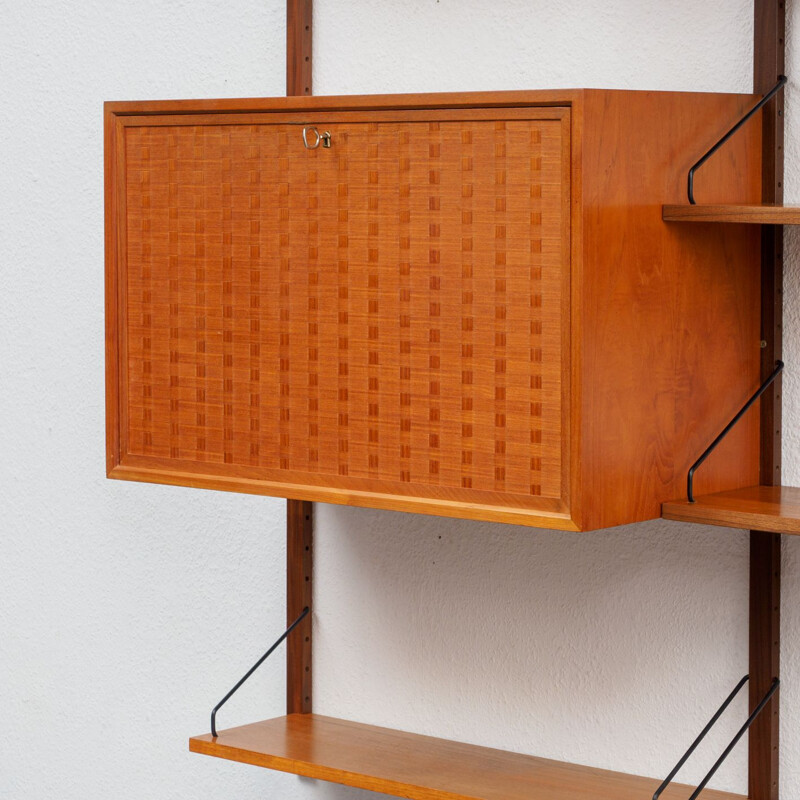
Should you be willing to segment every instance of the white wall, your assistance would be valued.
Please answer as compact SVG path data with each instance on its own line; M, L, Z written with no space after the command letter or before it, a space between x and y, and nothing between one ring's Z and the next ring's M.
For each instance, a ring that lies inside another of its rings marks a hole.
M135 4L98 0L0 0L0 277L0 721L0 799L173 798L357 798L368 794L187 753L187 736L208 730L207 711L280 629L284 618L284 503L271 499L106 481L103 477L102 141L101 102L106 99L267 95L283 93L284 25L282 0L143 0ZM319 505L316 524L315 703L318 712L643 774L663 775L747 667L747 536L742 532L655 522L585 536ZM315 0L315 90L320 93L590 86L747 91L751 80L751 8L742 0L704 2L489 0ZM782 738L782 797L800 795L800 538L784 543ZM784 482L800 484L800 238L787 234ZM283 711L283 662L277 657L220 715L224 727L279 714ZM800 201L800 130L794 89L787 98L787 200ZM684 776L698 779L745 714L740 702ZM746 792L746 747L742 744L713 785ZM789 28L789 76L800 62Z

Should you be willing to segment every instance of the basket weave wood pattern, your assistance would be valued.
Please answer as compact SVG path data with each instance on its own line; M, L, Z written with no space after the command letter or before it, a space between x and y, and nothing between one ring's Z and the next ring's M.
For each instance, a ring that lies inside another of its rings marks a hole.
M481 502L497 492L520 505L564 495L563 298L569 229L563 121L554 118L503 118L501 111L492 118L365 122L303 121L332 132L332 148L305 149L299 125L287 122L248 124L144 124L125 127L125 242L127 407L121 416L128 453L135 456L245 468L267 480Z

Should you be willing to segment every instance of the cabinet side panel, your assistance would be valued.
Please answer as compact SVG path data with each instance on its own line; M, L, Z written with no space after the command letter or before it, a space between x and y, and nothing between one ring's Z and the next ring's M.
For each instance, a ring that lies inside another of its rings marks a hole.
M582 472L586 527L604 527L659 517L661 501L684 496L688 468L759 384L759 232L756 226L664 223L661 218L661 204L685 202L687 169L753 104L750 96L671 93L586 91L586 120L583 145L584 267L581 300L583 315ZM747 126L697 173L695 192L699 202L758 202L760 195L760 126L755 122ZM758 483L758 414L756 409L743 419L695 477L697 493L735 488Z
M116 121L115 115L106 108L104 115L105 247L105 374L106 396L106 470L109 474L119 463L119 399L118 392L119 378L118 374L119 362L118 277L116 206L115 195L116 173L115 169Z

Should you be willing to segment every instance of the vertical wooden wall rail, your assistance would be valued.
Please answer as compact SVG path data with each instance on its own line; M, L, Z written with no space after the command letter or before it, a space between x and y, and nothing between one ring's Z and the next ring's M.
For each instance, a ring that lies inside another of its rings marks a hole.
M312 502L287 500L287 625L297 618L305 607L312 608L313 547L312 534ZM287 640L287 713L311 713L312 707L312 614L308 614Z
M766 532L750 531L750 709L766 693L774 677L779 677L780 655L780 608L781 536ZM762 375L768 375L782 354L783 230L781 226L762 226L761 272L762 276L762 344ZM753 800L779 800L779 694L776 694L749 731L749 797ZM785 0L754 0L754 92L764 94L785 70ZM783 203L784 130L783 92L763 110L762 199L763 203ZM781 382L779 378L761 400L761 483L765 485L781 484Z
M773 369L776 361L782 357L783 226L762 226L762 340L766 345L762 350L762 374L765 378ZM778 75L784 74L785 62L785 15L784 0L755 0L754 51L754 92L764 94L776 84ZM762 202L766 204L781 204L783 200L784 144L784 97L782 91L763 109L762 182ZM761 484L766 485L781 484L781 381L777 380L761 401L762 431L761 454Z
M287 95L310 95L312 91L312 0L287 0L287 71Z
M751 530L750 570L750 709L754 708L767 691L774 677L779 677L780 637L780 555L781 535ZM779 764L779 703L780 691L777 692L751 727L749 733L749 797L753 800L778 800L779 792L778 774ZM757 692L756 687L767 687L760 696Z
M287 624L296 619L306 606L312 609L313 557L313 504L305 501L287 500ZM312 90L312 0L287 0L287 95L309 95ZM312 615L310 613L287 641L287 713L312 713Z

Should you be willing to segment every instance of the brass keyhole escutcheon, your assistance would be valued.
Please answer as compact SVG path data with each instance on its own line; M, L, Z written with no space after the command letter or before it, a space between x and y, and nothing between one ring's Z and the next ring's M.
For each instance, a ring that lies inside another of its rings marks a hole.
M315 126L304 126L302 133L303 141L305 147L310 150L317 149L321 145L325 148L331 148L331 133L327 131L320 133Z

